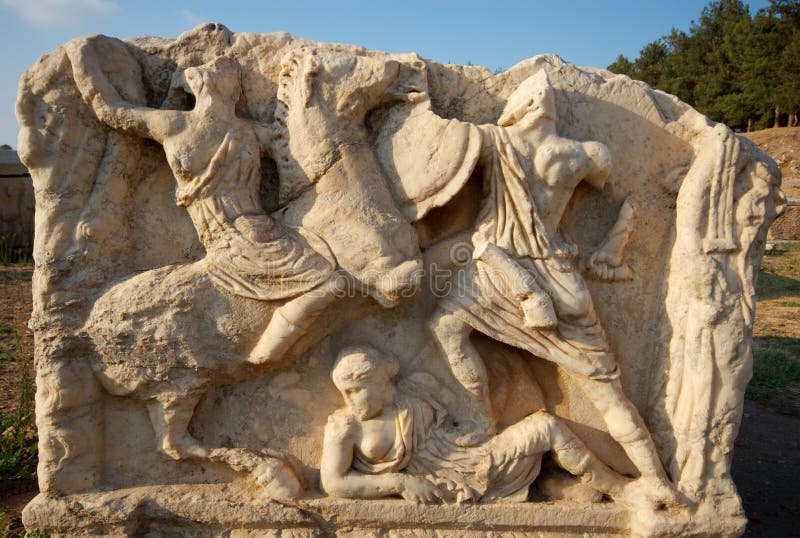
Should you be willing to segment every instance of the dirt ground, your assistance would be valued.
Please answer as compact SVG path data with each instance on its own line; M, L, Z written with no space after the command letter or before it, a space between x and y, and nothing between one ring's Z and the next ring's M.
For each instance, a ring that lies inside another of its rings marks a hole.
M27 329L27 324L32 308L31 285L32 266L0 266L0 413L9 414L17 407L21 363L17 360L21 355L32 356L33 340L31 331ZM10 496L0 493L0 537L13 536L20 529L19 516L22 509L36 492L13 492Z
M757 402L745 401L742 425L735 443L732 470L732 476L743 502L748 519L746 537L785 537L800 536L800 434L800 417L781 414Z
M32 332L26 327L32 308L31 285L32 266L0 266L0 412L10 412L16 405L17 384L19 377L19 362L13 359L12 355L16 353L31 353L33 344Z

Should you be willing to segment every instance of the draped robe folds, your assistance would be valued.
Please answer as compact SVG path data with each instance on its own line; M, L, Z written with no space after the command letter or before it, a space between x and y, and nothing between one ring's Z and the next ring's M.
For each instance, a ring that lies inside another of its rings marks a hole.
M445 427L448 417L446 409L435 397L436 387L425 381L424 375L413 375L398 383L398 395L395 407L395 442L382 458L371 458L357 449L354 455L352 466L354 470L366 474L378 474L404 471L417 476L425 476L433 482L447 480L470 487L484 500L526 501L529 487L540 473L542 455L550 449L549 432L545 422L538 420L542 415L536 413L512 426L517 432L509 443L506 439L495 442L491 440L481 445L465 448L455 443L456 432Z
M215 150L204 170L190 174L181 163L180 152L194 152L200 139L179 148L166 151L172 171L178 184L176 191L177 204L186 208L207 255L200 263L217 286L232 294L259 300L276 300L294 297L312 289L328 279L336 266L323 242L312 235L288 229L265 213L260 202L260 152L253 126L241 118L236 118ZM101 90L110 95L121 93L121 97L137 105L144 105L145 93L138 61L121 41L103 36L78 39L64 47L77 76L75 81L85 97ZM108 72L132 74L124 84L115 84L104 77ZM244 228L256 232L259 241L249 237Z
M594 309L588 287L573 262L578 250L559 235L551 236L544 227L523 167L505 129L494 125L477 126L439 117L431 111L428 102L403 113L413 121L392 132L380 134L377 139L378 152L390 147L392 158L390 177L400 185L393 188L401 206L417 208L406 212L419 218L432 208L446 204L466 182L477 164L484 140L491 144L491 162L484 163L484 198L472 238L474 253L480 253L488 243L495 245L532 277L536 283L552 300L557 320L556 328L545 329L526 326L520 302L497 275L498 270L476 256L465 265L455 267L452 291L440 300L441 306L475 329L495 339L556 363L571 371L596 379L610 379L619 376L618 368ZM423 136L428 133L450 136L446 143L440 138ZM445 145L453 151L446 160L441 157ZM428 184L427 191L418 186Z
M239 141L234 129L230 129L204 171L187 182L176 174L179 184L176 192L177 204L186 207L207 253L204 263L208 273L216 285L233 294L257 300L275 300L295 296L314 288L327 279L335 267L333 262L310 247L303 236L285 227L264 213L258 195L260 182L259 157L250 146ZM249 238L239 229L243 225L265 234L266 240L256 241ZM315 244L318 250L326 252L322 246ZM309 236L308 241L322 244Z

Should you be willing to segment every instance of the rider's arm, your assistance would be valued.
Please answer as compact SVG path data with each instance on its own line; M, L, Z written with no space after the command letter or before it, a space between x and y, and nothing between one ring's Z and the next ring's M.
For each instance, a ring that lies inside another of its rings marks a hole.
M83 98L93 109L100 120L113 128L136 136L154 139L159 142L179 132L184 128L186 120L186 112L169 110L160 110L131 104L123 99L105 75L98 62L96 57L84 48L70 55L75 82Z
M132 105L124 101L111 102L95 97L91 104L99 119L114 129L137 136L152 139L162 143L168 138L180 132L186 126L185 113L180 111L165 111Z

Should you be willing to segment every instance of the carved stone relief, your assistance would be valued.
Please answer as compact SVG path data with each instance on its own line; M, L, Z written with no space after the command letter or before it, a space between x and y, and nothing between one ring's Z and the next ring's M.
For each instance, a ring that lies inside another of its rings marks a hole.
M20 156L34 178L37 208L34 285L40 494L24 511L25 525L55 534L145 534L151 530L198 535L357 535L402 529L409 534L508 532L667 536L742 533L745 519L728 469L750 367L755 275L769 224L781 210L780 178L774 163L749 143L670 96L608 71L574 67L555 56L536 56L501 74L350 46L310 42L288 34L237 34L211 23L172 39L93 37L73 40L40 60L21 80L18 104Z

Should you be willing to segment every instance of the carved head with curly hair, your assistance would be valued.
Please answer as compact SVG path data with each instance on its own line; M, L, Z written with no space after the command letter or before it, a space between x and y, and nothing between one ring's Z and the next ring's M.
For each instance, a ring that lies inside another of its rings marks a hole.
M331 375L334 383L341 393L350 410L361 420L367 420L376 416L387 406L394 402L395 391L392 379L399 373L399 363L396 358L367 345L347 347L341 350L334 364Z

